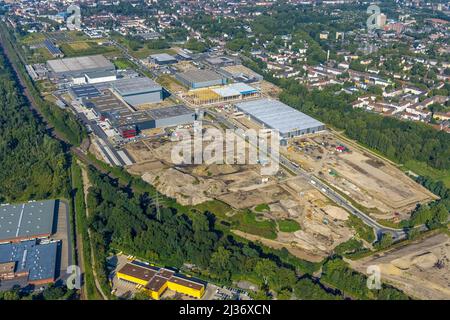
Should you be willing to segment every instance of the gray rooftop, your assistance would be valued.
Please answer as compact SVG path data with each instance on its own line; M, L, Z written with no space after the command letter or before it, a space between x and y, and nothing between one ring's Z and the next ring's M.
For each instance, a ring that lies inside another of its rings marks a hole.
M154 81L146 77L135 77L137 78L123 79L117 80L112 83L112 87L122 96L127 95L132 95L151 92L158 91L162 90L162 87Z
M233 59L228 57L222 56L218 57L210 57L205 59L207 62L213 65L227 63L233 63L234 61Z
M156 109L148 110L148 112L154 120L178 116L181 115L189 114L193 114L195 112L194 111L182 105L176 105L178 106L174 106Z
M0 205L0 242L17 239L29 239L44 235L48 235L52 233L54 216L57 209L56 200L48 200L44 201L39 201L20 204L6 205Z
M249 114L268 127L280 131L281 134L293 131L302 130L319 126L323 126L324 124L313 118L297 110L292 108L277 100L267 99L259 99L251 101L239 103L237 103L236 107L243 112Z
M165 53L159 53L161 54L156 54L150 55L150 58L156 60L160 62L175 61L176 61L176 58L173 56L169 54Z
M28 280L33 281L49 279L53 279L55 276L58 243L54 242L43 244L37 244L36 240L29 240L16 243L10 243L0 244L0 264L2 263L15 262L15 273L28 272Z
M97 97L101 95L100 91L94 86L92 85L83 85L79 86L71 86L70 90L76 98L88 98Z
M95 70L103 68L110 70L114 70L114 65L102 55L94 55L92 56L88 56L69 58L51 60L47 61L47 64L51 70L56 73L62 73Z
M215 72L208 70L202 70L192 69L194 70L189 70L183 73L181 73L177 74L177 76L184 79L188 82L204 82L218 80L223 79L223 76L220 75Z
M116 72L111 70L101 70L97 71L87 72L86 75L87 76L92 79L93 78L108 77L116 75Z

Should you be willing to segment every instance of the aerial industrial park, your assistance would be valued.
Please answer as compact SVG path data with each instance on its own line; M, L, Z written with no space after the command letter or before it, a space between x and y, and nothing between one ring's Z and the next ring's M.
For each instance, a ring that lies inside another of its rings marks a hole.
M33 121L23 133L40 138L40 142L22 143L20 133L4 134L5 168L16 165L0 188L0 300L12 292L18 298L42 299L56 288L65 288L61 296L84 300L329 300L450 299L449 176L449 47L449 4L438 7L418 1L406 1L407 7L378 3L388 14L376 17L374 33L347 5L355 5L363 14L368 6L358 1L217 2L200 1L191 7L184 1L74 1L81 7L82 23L75 27L67 23L70 15L66 7L70 1L22 1L0 1L2 61L4 81L17 81L17 95L0 92L10 105L30 106L30 114L20 115L22 122ZM2 113L0 120L13 132L20 122L10 116L19 110ZM373 265L381 272L381 285L374 290L369 284ZM28 163L21 177L13 178L26 158L39 156L43 162ZM183 161L174 161L174 150L183 149ZM417 52L419 45L432 47L433 54ZM16 148L31 148L19 156ZM75 286L69 270L75 270ZM433 36L433 45L423 39Z

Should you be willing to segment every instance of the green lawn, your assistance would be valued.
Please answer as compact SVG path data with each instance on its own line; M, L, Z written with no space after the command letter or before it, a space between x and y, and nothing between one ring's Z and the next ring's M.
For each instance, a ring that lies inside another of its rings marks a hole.
M428 177L434 180L441 181L444 183L447 188L450 188L450 170L437 169L433 168L422 162L414 161L413 160L405 163L405 169L410 170L415 173L419 175Z
M300 226L298 222L294 220L290 219L283 219L285 220L281 220L277 221L279 230L283 232L294 232L300 230Z
M274 220L262 218L257 217L257 214L249 210L247 210L233 216L231 219L233 223L235 228L240 230L244 232L256 235L270 239L276 239L277 235L276 227L276 223Z
M102 54L117 53L119 52L116 47L112 46L106 46L100 45L94 42L83 41L85 42L79 42L65 43L60 45L60 48L63 52L66 57L71 57L89 55Z
M110 36L122 45L128 48L130 54L136 58L141 59L147 58L149 55L154 54L160 53L177 54L174 50L169 48L167 49L150 49L145 42L127 39L121 35L115 34ZM135 46L136 43L140 47Z
M260 204L255 207L254 210L257 212L269 211L270 209L269 205L264 203L262 204Z
M26 35L22 37L21 36L20 42L25 45L35 44L36 43L44 41L46 37L45 36L43 33L30 33Z
M349 220L347 220L347 225L350 227L354 228L354 229L359 237L371 243L375 241L375 237L374 230L370 227L365 224L362 220L357 217L353 215L349 215Z
M114 65L115 65L117 69L135 69L136 67L132 62L127 59L123 58L119 58L112 61Z
M237 213L233 216L227 219L231 224L231 228L239 230L247 233L252 234L269 239L276 239L277 235L277 229L276 222L271 219L264 218L260 216L254 212L250 210L245 210Z
M194 206L195 209L201 212L210 212L221 218L226 218L226 213L227 213L233 210L230 206L223 202L218 200L211 200Z

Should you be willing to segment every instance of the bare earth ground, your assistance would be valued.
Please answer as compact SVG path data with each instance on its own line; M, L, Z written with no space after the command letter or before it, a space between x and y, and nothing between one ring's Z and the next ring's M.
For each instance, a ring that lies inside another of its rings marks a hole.
M450 239L448 235L441 233L415 243L396 249L387 252L380 255L376 255L355 261L349 261L352 267L357 270L365 273L369 265L379 265L381 272L381 280L386 280L415 298L422 299L443 299L450 300Z
M304 138L298 139L290 149L283 148L281 152L311 172L313 172L336 188L367 209L372 216L379 219L407 219L410 211L419 203L424 203L437 198L432 193L415 182L398 169L392 165L356 148L350 147L350 152L338 153L335 147L342 144L333 134L322 134Z
M171 158L171 152L174 142L152 139L148 139L127 145L127 150L137 163L127 167L129 172L141 175L143 179L153 185L164 194L177 199L179 203L187 205L196 205L210 200L217 199L228 204L237 212L242 209L253 208L259 204L268 204L271 210L262 213L266 219L278 220L283 219L292 219L299 223L301 230L289 233L278 232L277 239L265 242L272 247L285 247L297 256L315 261L319 260L330 253L337 245L351 238L355 233L345 224L349 214L333 204L319 192L308 185L306 181L297 177L291 177L283 171L274 176L263 176L260 171L261 165L238 164L184 165L175 165L169 162ZM247 238L256 236L241 232L240 235Z

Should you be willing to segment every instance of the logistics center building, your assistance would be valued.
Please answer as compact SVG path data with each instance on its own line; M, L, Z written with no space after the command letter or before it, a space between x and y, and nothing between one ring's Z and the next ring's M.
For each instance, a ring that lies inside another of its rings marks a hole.
M114 91L118 93L126 102L133 106L136 106L144 104L155 103L159 102L163 100L163 88L158 84L152 80L146 77L136 77L138 78L122 79L118 80L112 83L112 87Z
M27 282L32 284L39 285L53 282L55 280L57 260L58 242L51 242L43 244L38 244L36 240L29 240L20 242L0 244L0 280L12 280L16 278L20 278L27 277Z
M58 210L58 204L56 200L48 200L44 201L36 201L20 204L16 204L0 205L0 243L9 242L18 242L24 240L39 238L47 238L53 233L53 229L55 214Z
M84 78L86 73L104 72L111 71L115 71L114 65L107 59L102 55L94 55L90 56L86 56L70 58L59 59L51 60L47 61L47 67L50 72L54 77L59 78Z
M196 69L192 70L189 70L183 73L176 73L175 78L179 81L185 86L191 89L201 88L226 84L226 77L217 73L213 71L207 70L201 70Z
M235 104L237 109L247 115L252 119L267 128L278 130L281 137L288 138L318 132L325 130L325 125L317 120L299 111L288 106L280 101L266 98L267 99L261 99L238 103Z
M205 284L199 280L186 277L171 270L164 268L160 268L152 266L136 261L132 261L121 268L117 273L118 279L136 284L153 299L159 300L163 294L167 289L196 298L200 299L203 295L205 291Z
M167 107L151 109L136 110L129 106L115 95L110 90L106 89L98 96L86 99L84 102L85 106L92 109L94 113L103 121L108 121L113 127L118 129L123 138L132 138L138 134L138 131L149 129L167 127L191 123L195 120L195 111L188 108L182 105L178 105Z

